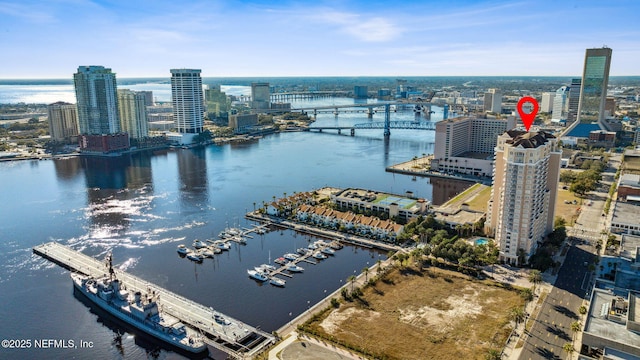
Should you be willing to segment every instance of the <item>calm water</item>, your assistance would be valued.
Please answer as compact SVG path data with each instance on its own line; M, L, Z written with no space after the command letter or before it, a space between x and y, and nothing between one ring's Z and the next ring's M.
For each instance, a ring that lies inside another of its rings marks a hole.
M307 244L310 238L288 231L276 231L249 239L247 246L234 245L230 251L198 265L179 257L175 251L177 245L213 236L229 225L251 226L243 217L246 211L276 197L326 186L366 188L397 193L412 191L417 196L440 201L454 195L466 187L465 183L413 178L384 172L385 166L433 152L434 133L429 131L392 130L391 140L384 142L381 130L359 131L355 137L325 133L285 133L268 136L254 143L131 155L116 159L79 159L0 163L0 299L1 339L67 339L91 341L96 345L92 350L42 349L38 350L0 350L0 358L122 358L173 358L178 356L126 333L121 349L113 344L114 334L122 329L97 316L75 297L68 272L32 254L30 247L48 241L57 241L94 256L101 257L112 249L118 267L269 332L275 330L341 285L347 277L385 257L382 253L361 248L347 247L318 265L306 264L304 273L288 280L284 289L258 284L247 277L246 270ZM340 115L338 119L329 114L318 116L318 124L344 124L371 121L363 114ZM392 120L413 118L413 112L392 114ZM373 121L382 121L384 115L376 114Z

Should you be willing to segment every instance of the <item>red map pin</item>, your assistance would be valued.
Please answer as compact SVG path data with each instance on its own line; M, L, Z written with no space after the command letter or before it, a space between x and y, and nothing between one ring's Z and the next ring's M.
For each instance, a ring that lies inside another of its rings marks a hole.
M520 99L517 105L517 110L527 131L529 130L534 121L535 117L537 114L539 109L539 105L536 99L532 97L527 96ZM530 113L526 113L523 109L523 105L526 103L530 103L533 105L533 109Z

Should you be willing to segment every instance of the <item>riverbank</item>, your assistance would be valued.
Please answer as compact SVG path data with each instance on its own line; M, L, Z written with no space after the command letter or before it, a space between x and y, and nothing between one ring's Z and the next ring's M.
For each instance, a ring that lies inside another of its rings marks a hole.
M433 177L466 181L480 183L491 186L492 180L491 178L479 177L461 174L448 174L430 170L430 162L434 155L427 155L429 156L417 157L411 160L386 167L384 171L388 172L397 173L405 175L425 177Z

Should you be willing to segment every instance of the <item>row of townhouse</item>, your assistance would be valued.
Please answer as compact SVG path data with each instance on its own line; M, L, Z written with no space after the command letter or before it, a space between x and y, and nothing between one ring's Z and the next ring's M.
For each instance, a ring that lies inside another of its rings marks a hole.
M272 216L285 217L291 214L293 210L303 204L315 204L313 193L309 192L303 192L301 193L296 193L288 197L282 198L275 200L266 206L266 213Z
M394 241L398 235L402 232L404 226L389 220L382 220L376 217L367 216L350 212L343 212L335 210L322 206L303 205L299 206L296 212L296 217L298 221L305 222L310 222L317 225L336 228L343 226L348 230L352 230L361 235L374 237L381 240Z

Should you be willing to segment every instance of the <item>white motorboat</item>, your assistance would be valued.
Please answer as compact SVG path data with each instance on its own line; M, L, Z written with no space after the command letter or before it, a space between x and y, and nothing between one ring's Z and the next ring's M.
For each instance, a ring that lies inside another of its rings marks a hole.
M342 249L343 247L343 245L338 241L333 240L329 245L332 249L337 250Z
M313 255L314 258L317 259L321 259L319 260L325 259L328 257L319 251L316 251Z
M190 260L191 260L195 262L202 262L203 260L203 259L202 255L196 252L190 252L185 256Z
M184 244L179 244L177 248L177 252L182 255L186 255L187 254L189 250L188 249Z
M283 255L284 258L290 261L293 261L299 258L299 255L291 253L287 253Z
M231 246L230 245L228 242L224 241L216 241L214 244L217 248L223 251L225 251L229 250Z
M286 281L282 279L276 277L272 277L269 279L269 283L272 285L280 287L284 287L286 283Z
M310 250L305 248L300 248L296 250L297 253L304 256L305 255L307 255Z
M211 248L207 247L208 248L204 248L201 252L202 256L210 258L213 258L215 254L215 253Z
M319 247L314 243L312 243L308 245L308 249L315 250Z
M293 263L290 263L286 265L286 270L290 271L291 272L303 272L304 270L305 269Z
M320 250L320 251L325 254L330 255L335 255L335 251L331 248L330 247L326 247Z
M249 277L255 280L263 282L269 280L269 278L263 272L255 270L247 270Z
M275 271L276 269L276 267L272 265L268 264L261 264L261 265L254 268L257 270L259 270L264 272L268 272Z
M199 240L195 240L193 243L193 247L196 249L206 248L205 247L207 246L205 242Z
M275 258L274 263L281 265L285 265L286 263L286 259L284 257L280 257L276 259Z

